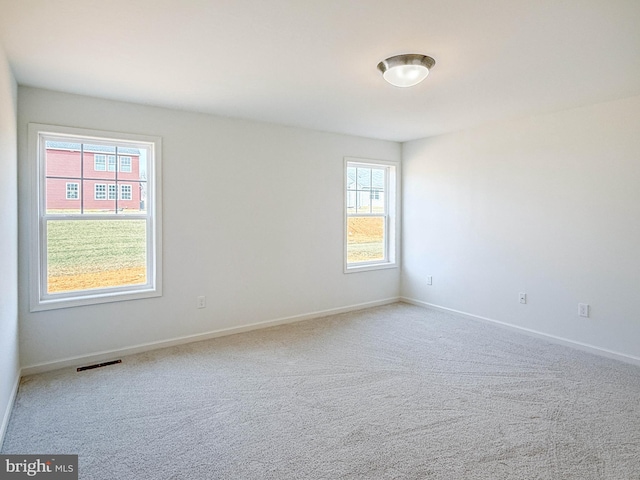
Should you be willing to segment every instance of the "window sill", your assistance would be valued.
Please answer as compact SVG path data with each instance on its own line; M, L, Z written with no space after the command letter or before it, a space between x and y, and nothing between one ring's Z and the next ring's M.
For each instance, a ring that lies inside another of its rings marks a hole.
M398 268L398 264L395 262L388 262L384 263L368 264L358 265L354 265L345 267L344 272L345 274L350 273L354 273L367 271L389 269Z
M114 302L142 299L162 296L162 290L156 287L155 290L151 288L137 291L115 292L101 293L93 295L84 295L76 297L69 297L49 299L43 299L30 306L30 311L33 312L92 305Z

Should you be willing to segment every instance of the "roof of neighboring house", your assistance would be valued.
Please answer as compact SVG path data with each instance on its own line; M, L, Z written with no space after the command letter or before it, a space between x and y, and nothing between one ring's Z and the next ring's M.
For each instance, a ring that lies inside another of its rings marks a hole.
M46 141L46 149L54 149L63 150L80 151L81 147L81 143L66 142ZM115 147L111 146L101 145L84 144L84 151L98 153L107 153L115 154ZM135 148L118 147L118 153L123 154L140 155L140 150Z

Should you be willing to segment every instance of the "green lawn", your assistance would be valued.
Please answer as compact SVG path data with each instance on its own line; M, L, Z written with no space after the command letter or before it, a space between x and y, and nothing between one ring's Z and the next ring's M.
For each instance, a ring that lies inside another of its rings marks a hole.
M384 259L384 244L381 242L370 242L366 243L348 243L347 248L347 260L349 263L358 262L375 261Z
M136 220L123 221L115 220L51 220L47 222L47 237L48 241L47 250L48 276L71 275L85 273L91 273L122 268L145 267L146 249L145 220Z

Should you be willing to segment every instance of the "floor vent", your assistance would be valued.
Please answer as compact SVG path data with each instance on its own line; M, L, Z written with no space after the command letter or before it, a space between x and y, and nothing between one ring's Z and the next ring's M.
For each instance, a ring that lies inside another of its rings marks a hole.
M111 365L118 364L122 362L120 358L117 360L101 363L80 367L77 368L77 372L98 368Z

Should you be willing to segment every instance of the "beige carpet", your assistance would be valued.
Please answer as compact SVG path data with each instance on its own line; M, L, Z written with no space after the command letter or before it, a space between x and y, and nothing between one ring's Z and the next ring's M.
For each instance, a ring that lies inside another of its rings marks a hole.
M640 479L640 369L481 323L405 304L392 305L122 358L123 364L77 373L71 369L23 378L1 453L79 454L80 478L93 480L156 479L546 479Z

